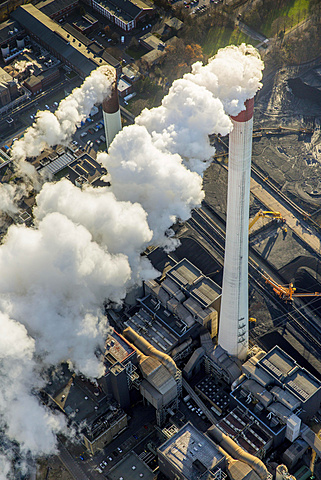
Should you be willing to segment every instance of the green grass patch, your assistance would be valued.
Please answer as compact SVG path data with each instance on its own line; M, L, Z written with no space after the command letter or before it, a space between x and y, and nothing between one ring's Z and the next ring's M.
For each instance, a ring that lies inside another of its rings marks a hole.
M77 75L74 71L69 72L65 73L65 76L69 79L71 80L75 78Z
M203 51L207 56L212 56L216 53L218 49L225 47L232 44L234 45L238 45L242 43L246 43L253 44L253 39L240 31L237 27L233 29L228 28L224 27L214 27L210 28L202 45ZM258 43L255 40L254 43Z
M143 55L146 53L146 50L142 48L136 49L128 47L125 51L128 55L132 57L136 60L138 60Z
M280 9L274 9L270 10L269 14L265 18L265 20L260 29L265 36L270 37L276 34L276 29L281 29L286 31L292 27L296 25L307 18L309 13L309 6L310 0L290 0L286 6Z

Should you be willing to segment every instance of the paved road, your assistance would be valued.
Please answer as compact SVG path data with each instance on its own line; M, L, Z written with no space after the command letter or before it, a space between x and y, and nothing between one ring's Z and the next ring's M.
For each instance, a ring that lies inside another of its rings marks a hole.
M218 422L217 421L210 411L206 406L202 400L200 398L194 391L183 377L182 382L182 384L184 388L193 399L196 404L203 412L211 423L211 424L215 424Z
M78 464L71 455L63 444L59 441L59 455L58 455L60 460L75 480L92 480L96 477L89 476L85 474Z
M236 23L241 31L255 40L257 40L261 42L264 42L266 39L267 38L263 35L255 31L244 23L240 21L237 21Z

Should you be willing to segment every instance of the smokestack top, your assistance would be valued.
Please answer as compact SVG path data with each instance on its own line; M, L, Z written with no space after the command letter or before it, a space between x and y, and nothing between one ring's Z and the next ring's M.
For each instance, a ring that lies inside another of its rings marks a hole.
M104 112L108 114L112 114L117 112L119 109L119 100L118 98L117 83L115 79L114 81L111 88L111 93L110 97L104 99L102 103L102 107Z
M246 109L241 111L237 116L231 116L231 119L238 122L246 122L252 118L253 117L254 109L254 97L253 97L250 99L246 100L245 105Z

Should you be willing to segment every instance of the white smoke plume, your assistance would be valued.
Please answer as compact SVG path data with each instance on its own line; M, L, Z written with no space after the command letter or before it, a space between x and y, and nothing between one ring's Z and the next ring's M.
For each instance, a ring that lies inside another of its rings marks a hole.
M16 163L21 173L28 177L35 177L35 172L29 163L27 167L24 163L25 158L39 155L44 148L60 144L67 144L71 139L76 130L77 126L88 116L95 103L101 103L104 98L110 94L111 89L111 85L114 79L114 71L106 66L102 66L93 71L85 80L81 87L74 89L70 95L61 101L55 113L47 111L40 111L37 115L36 120L32 126L27 129L23 137L19 140L15 142L12 148L12 156Z
M0 183L0 213L5 213L11 215L18 213L17 200L21 198L22 196L26 194L26 189L24 185L17 187L10 184L4 184Z
M108 187L94 188L90 186L81 190L64 178L61 182L45 184L37 197L37 206L34 210L34 215L38 222L51 212L59 212L66 216L75 223L83 225L91 234L94 241L103 246L113 255L120 253L127 256L131 270L132 283L136 283L145 279L156 275L150 264L140 254L151 242L153 234L147 222L147 213L139 203L134 203L117 200L115 196Z
M241 46L224 48L205 67L198 63L193 66L192 73L175 82L159 108L143 111L134 125L123 129L116 137L107 153L97 157L107 168L111 187L77 189L66 180L45 184L37 197L37 206L34 210L35 228L11 226L0 250L0 348L3 340L0 374L5 387L0 394L0 424L9 438L18 441L23 452L37 455L55 451L55 432L65 428L59 416L55 417L39 404L31 391L42 386L41 369L69 359L77 370L90 377L100 376L103 368L93 352L102 345L108 327L100 309L104 301L121 303L127 291L134 283L156 275L149 263L140 257L140 253L150 243L171 247L176 243L165 234L177 218L186 221L192 209L200 204L203 198L201 174L215 150L208 143L208 133L227 134L232 127L228 114L235 115L244 108L244 100L252 97L260 85L263 65L252 47ZM99 79L90 78L85 89L72 95L62 102L55 115L44 112L39 114L35 125L14 147L15 158L19 160L38 153L45 146L69 141L77 124L88 114L92 104L102 100L109 90L110 83L99 75ZM18 431L16 418L23 424L23 431ZM0 450L0 465L4 460Z
M185 220L189 217L191 209L200 204L204 196L202 189L202 180L200 176L185 167L179 155L159 150L154 143L146 128L138 125L134 125L124 129L117 135L109 149L109 154L100 154L99 161L107 165L112 183L112 190L116 197L121 200L140 203L148 215L148 222L153 233L152 244L170 245L164 233L178 218Z
M0 313L0 377L1 381L0 402L0 427L6 430L6 434L9 439L18 442L22 452L50 454L55 451L56 439L54 434L65 429L65 422L63 417L50 415L46 409L40 405L36 396L31 393L30 387L39 388L45 384L39 374L37 365L34 358L35 350L35 340L29 336L25 327L20 323L12 319L5 313ZM5 460L0 458L0 465ZM1 469L2 473L6 470Z
M196 62L192 67L192 73L184 75L184 78L204 87L216 97L220 98L227 114L235 116L241 111L245 109L244 104L246 100L254 97L256 93L262 86L261 82L264 65L257 50L251 45L243 44L239 46L229 46L219 50L217 54L204 67L200 62Z

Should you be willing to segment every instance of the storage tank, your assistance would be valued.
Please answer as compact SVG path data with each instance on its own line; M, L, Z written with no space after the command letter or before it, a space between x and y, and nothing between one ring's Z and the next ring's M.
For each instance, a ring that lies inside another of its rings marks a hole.
M25 43L24 38L17 38L16 42L17 44L17 48L20 49L24 48L25 47Z
M9 45L5 45L1 47L1 51L3 58L7 57L8 56L10 52Z

